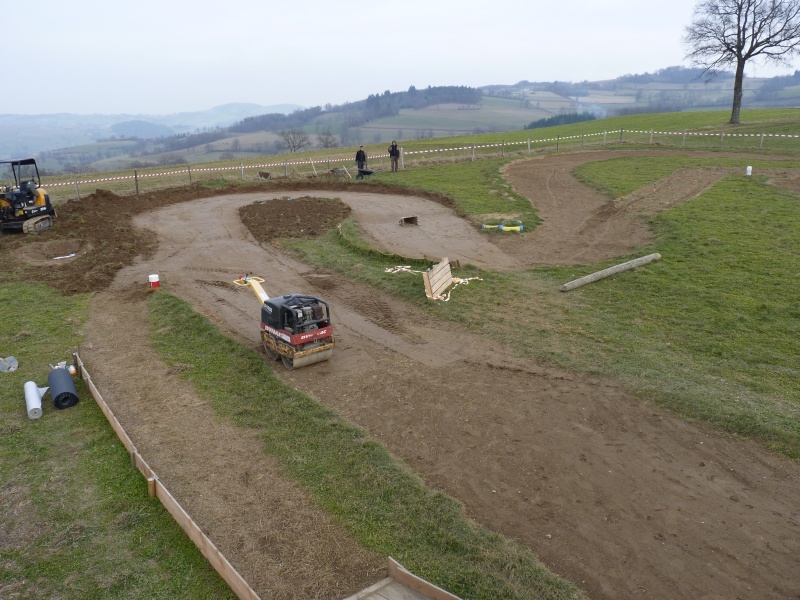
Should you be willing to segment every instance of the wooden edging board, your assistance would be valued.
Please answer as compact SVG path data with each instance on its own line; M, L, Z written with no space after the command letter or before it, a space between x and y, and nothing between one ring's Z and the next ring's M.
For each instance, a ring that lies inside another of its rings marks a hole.
M132 465L139 470L147 480L151 495L155 495L201 552L211 565L226 582L238 598L245 600L261 600L256 593L223 555L160 481L158 477L141 456L130 438L97 389L79 354L75 352L73 359L79 375L85 382L91 394L131 457Z
M438 299L441 295L453 281L449 260L446 256L439 263L435 265L428 271L423 273L423 279L427 297L430 299Z
M407 570L395 560L391 556L387 559L389 564L388 575L398 582L432 600L460 600L458 597L424 580Z

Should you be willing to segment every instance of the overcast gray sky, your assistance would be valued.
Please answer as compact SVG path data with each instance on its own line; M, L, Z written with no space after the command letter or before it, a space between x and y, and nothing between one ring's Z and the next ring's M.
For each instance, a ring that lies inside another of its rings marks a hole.
M356 2L247 0L178 2L171 0L72 0L36 0L32 2L6 1L2 12L4 93L0 97L0 113L161 114L201 110L234 101L267 105L287 103L314 106L360 100L373 93L405 91L410 86L514 84L519 81L574 81L611 79L625 74L651 72L670 66L688 65L681 39L697 1L595 0L411 0ZM764 76L793 73L798 66L768 68L762 63L753 63L746 74Z

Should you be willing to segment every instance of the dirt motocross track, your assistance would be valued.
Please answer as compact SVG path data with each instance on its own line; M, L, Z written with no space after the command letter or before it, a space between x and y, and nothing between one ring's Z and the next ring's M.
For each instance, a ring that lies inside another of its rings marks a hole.
M619 155L608 153L583 153L520 161L506 168L506 179L538 208L545 224L532 234L493 241L459 218L440 200L392 194L371 186L284 190L258 188L243 194L207 197L208 191L185 191L189 198L151 194L136 208L109 193L97 193L91 206L109 223L133 214L136 230L92 224L88 200L59 208L63 232L82 210L85 236L79 243L56 231L15 251L43 265L40 276L66 291L96 290L82 354L97 384L146 459L222 551L262 597L343 598L385 576L384 558L366 552L279 473L281 468L262 453L257 439L224 422L148 349L144 296L149 273L158 273L162 281L231 335L257 348L258 310L253 294L229 284L242 271L266 276L269 294L300 291L321 296L330 302L339 342L331 361L291 372L275 367L284 380L345 415L413 467L430 485L459 499L473 519L530 547L550 569L577 584L592 598L800 598L799 466L754 444L685 421L628 393L620 384L518 359L500 345L448 324L433 322L414 307L337 275L311 269L262 239L274 239L299 228L323 231L351 211L376 246L405 256L449 257L491 268L513 269L529 265L587 263L633 251L650 238L641 217L691 199L725 173L698 169L673 176L614 204L580 184L570 173L580 163ZM238 207L287 195L337 198L342 201L288 200L261 203L247 229L239 217ZM398 217L419 214L419 228L398 227ZM78 254L55 267L48 259L71 252ZM306 213L310 204L320 205L316 220Z

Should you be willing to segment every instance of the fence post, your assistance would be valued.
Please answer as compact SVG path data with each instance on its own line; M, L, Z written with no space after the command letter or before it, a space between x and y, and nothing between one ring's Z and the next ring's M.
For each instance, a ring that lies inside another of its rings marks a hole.
M406 168L404 166L404 152L403 147L400 147L400 168L402 169Z
M80 201L80 196L78 182L77 176L75 179L75 187L78 201L79 199Z
M652 146L653 138L653 130L651 129L650 133L649 144L651 144Z
M557 142L556 149L557 153L559 151L560 135L559 133L557 136Z
M505 142L503 139L501 147L501 157L503 157L505 156L504 152L505 146Z
M606 145L607 143L607 131L604 131L603 134L603 145Z
M472 147L472 151L471 162L474 162L475 160L475 144L473 143Z
M284 163L284 176L287 176L287 161L285 158Z
M528 154L530 154L531 153L530 138L528 138L527 143Z
M240 180L243 181L244 177L244 172L243 163L240 163Z
M138 177L138 173L136 169L134 170L135 186L135 191L137 198L139 195Z
M620 132L619 142L622 143L623 139L623 130L621 127Z
M684 147L685 145L686 134L686 130L683 131L681 147Z
M581 137L581 149L584 149L584 135L582 132Z
M328 155L327 160L327 170L330 171L330 158Z
M191 168L188 164L187 167L187 168L189 179L190 186L192 183L192 179Z
M760 137L760 149L763 149L763 146L764 134L763 131Z
M720 134L720 148L724 147L723 146L724 136L725 135L724 132Z

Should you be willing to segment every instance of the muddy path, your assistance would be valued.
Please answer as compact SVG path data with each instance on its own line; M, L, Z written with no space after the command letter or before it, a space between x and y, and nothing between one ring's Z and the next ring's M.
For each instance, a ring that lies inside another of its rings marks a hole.
M193 435L194 427L176 407L162 407L154 424L153 413L163 390L179 384L186 406L204 406L149 354L148 387L141 386L136 354L146 342L138 336L113 335L120 326L147 328L140 305L148 273L158 273L165 284L231 335L254 347L258 345L258 309L253 293L229 284L241 272L263 273L273 294L300 291L322 296L331 303L339 343L331 361L296 371L275 370L285 381L345 415L413 467L431 485L459 499L475 520L530 547L549 568L585 589L591 598L788 598L799 590L800 467L753 444L682 420L644 400L636 399L616 382L576 374L513 357L505 347L452 325L433 322L412 306L333 274L318 272L253 237L238 219L238 206L277 196L259 192L175 204L136 217L136 226L153 232L160 242L154 255L120 271L107 291L97 294L87 332L86 362L134 441L146 439L156 449L163 439L181 440ZM534 236L510 238L491 247L450 212L404 196L380 200L342 191L331 194L347 203L377 246L404 255L464 257L464 261L512 268L521 265L595 261L629 251L648 241L641 215L691 198L722 175L718 173L683 174L658 183L659 193L643 193L611 212L569 173L581 161L603 159L612 154L586 153L515 162L506 172L510 183L540 208L545 224ZM253 474L282 477L266 457L250 469L232 459L211 460L222 445L253 442L221 432L229 427L204 411L203 441L187 452L166 444L151 464L171 484L192 498L187 504L213 539L250 582L264 565L257 540L273 531L274 522L257 529L251 520L222 519L222 509L244 515L253 499ZM347 552L325 572L359 572L351 582L319 591L319 597L342 597L343 587L355 591L374 580L375 556ZM275 562L310 561L304 554L321 516L298 511L296 548L284 547ZM212 476L200 495L191 491L196 472L186 466L207 461L228 472L224 484ZM411 240L396 218L421 213L437 226ZM352 541L332 524L324 525L332 540ZM273 596L267 576L253 586L266 597Z

